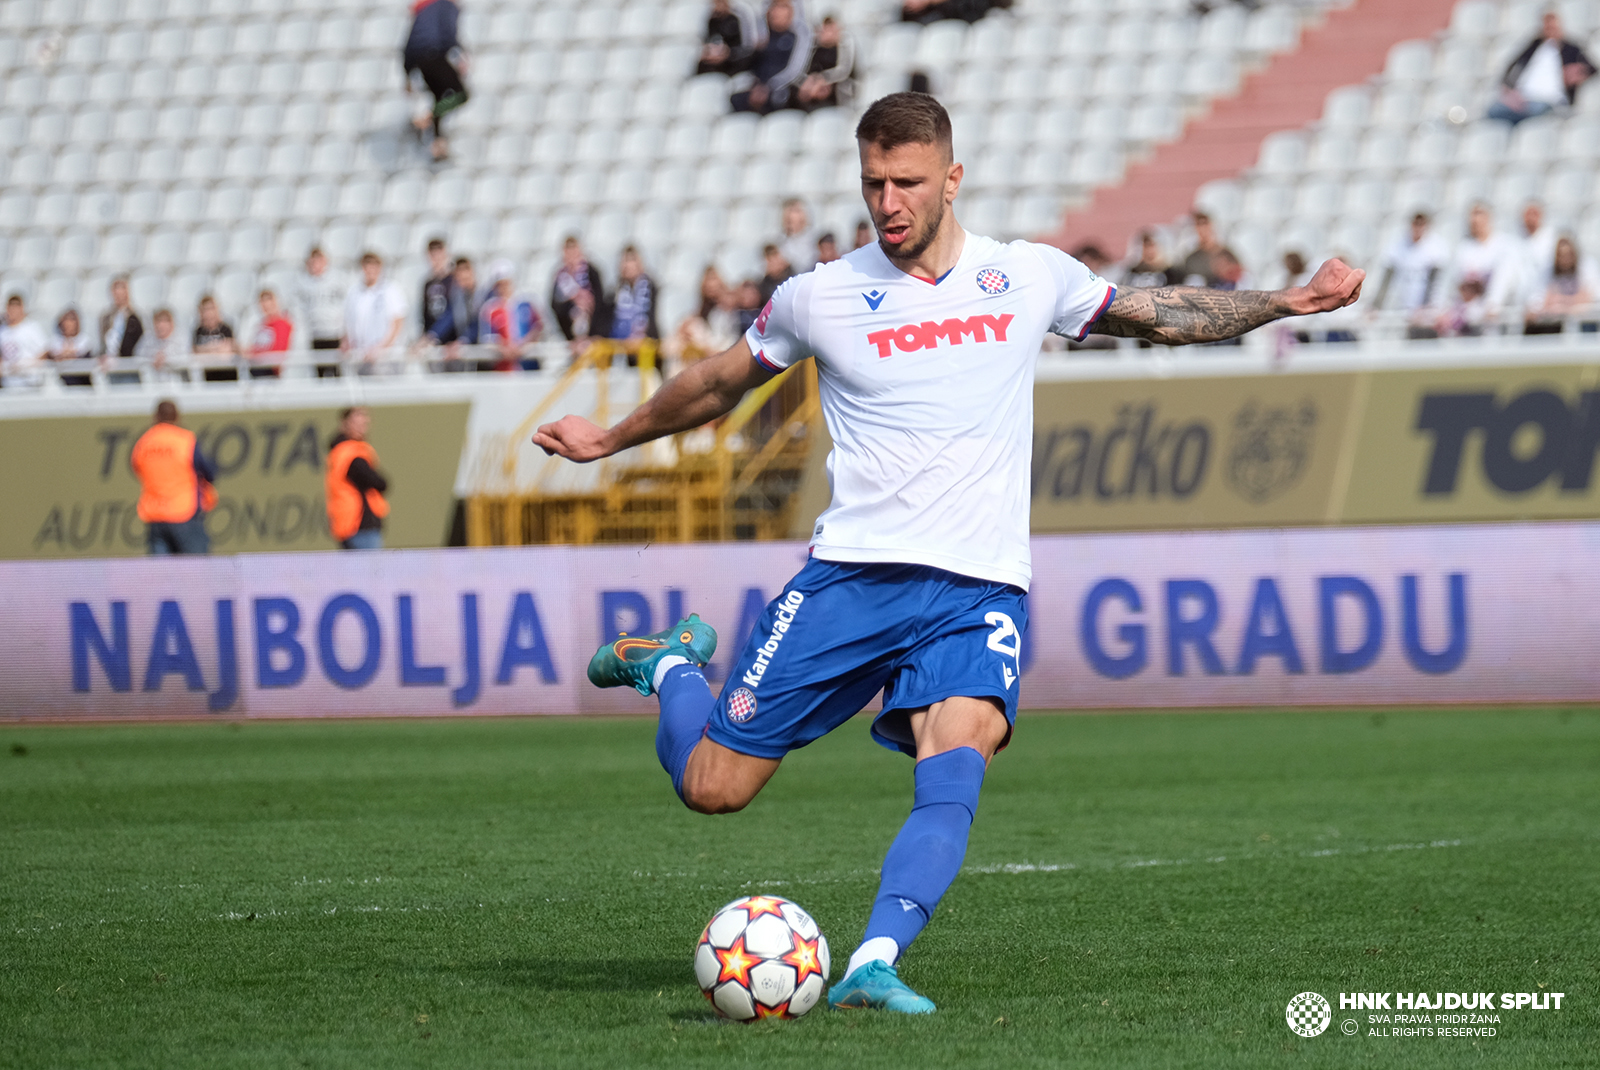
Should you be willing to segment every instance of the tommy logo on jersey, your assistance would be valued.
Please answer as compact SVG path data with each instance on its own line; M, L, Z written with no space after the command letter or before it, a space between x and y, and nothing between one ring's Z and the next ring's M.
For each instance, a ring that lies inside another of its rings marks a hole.
M875 289L861 295L869 307L873 312L877 311L887 295L887 293Z
M1004 293L1009 287L1009 278L1005 273L993 268L986 268L978 273L976 277L978 288L988 295L994 296Z
M1010 313L997 316L982 314L965 318L951 318L940 322L930 321L877 331L866 335L866 341L877 348L880 359L891 356L891 346L902 353L937 348L943 339L952 345L963 344L965 335L971 335L974 342L987 342L989 332L993 331L994 341L1005 342L1008 325L1015 317Z

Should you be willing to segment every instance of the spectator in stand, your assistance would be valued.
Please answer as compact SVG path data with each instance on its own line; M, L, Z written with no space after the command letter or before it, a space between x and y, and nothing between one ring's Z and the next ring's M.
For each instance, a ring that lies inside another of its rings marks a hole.
M264 289L257 295L261 318L255 329L247 354L251 362L250 372L251 378L281 377L282 355L289 350L292 333L292 323L282 315L275 291Z
M831 15L824 18L819 26L804 76L793 96L793 106L808 113L825 107L848 106L853 99L854 59L854 41L843 30L836 18Z
M525 370L538 370L542 363L528 351L542 334L544 324L530 296L516 294L513 265L510 260L500 259L490 265L487 294L480 308L478 341L482 344L495 346L499 353L499 360L493 364L493 370L508 371L519 367Z
M825 232L818 238L816 252L816 261L818 265L830 263L841 258L840 257L835 236L832 232Z
M442 315L435 321L431 330L419 341L420 345L443 345L447 351L443 369L451 372L465 370L461 350L463 346L476 346L479 342L479 329L482 300L478 297L474 266L469 258L461 257L454 262L453 283L449 291L449 300Z
M126 358L134 355L143 332L143 322L130 306L128 281L126 276L117 276L109 283L113 306L102 314L99 321L98 350L100 356Z
M230 361L226 362L218 358L231 358L238 352L232 327L222 319L219 308L212 295L205 295L200 300L198 307L198 321L193 331L191 349L194 355L213 358L209 363L213 365L205 368L203 373L205 381L226 381L238 379L238 370Z
M713 0L702 43L696 75L712 73L732 75L743 69L761 38L761 27L753 11L743 2L734 3L729 0Z
M1180 282L1184 285L1212 288L1219 279L1214 261L1218 254L1226 251L1233 255L1218 239L1213 221L1205 211L1195 211L1192 216L1197 244L1196 248L1185 257L1180 266Z
M1281 288L1301 286L1305 285L1313 275L1308 267L1304 255L1297 251L1291 250L1284 253L1282 264L1285 282Z
M658 290L654 281L645 271L640 254L633 245L623 248L619 266L619 283L613 299L610 336L615 340L660 340L660 332L657 323ZM629 364L637 364L637 357L630 353Z
M1434 328L1438 337L1461 337L1481 335L1487 322L1491 319L1491 310L1486 299L1486 288L1483 280L1475 277L1468 277L1460 280L1457 287L1457 297L1449 307L1436 318Z
M1437 282L1448 260L1448 252L1441 241L1429 233L1430 219L1425 212L1417 212L1412 217L1407 234L1398 238L1385 255L1383 275L1373 305L1375 309L1393 308L1405 312L1411 321L1408 331L1410 337L1431 337L1435 333L1426 310L1434 305Z
M443 315L450 302L454 276L452 264L444 240L436 237L429 240L427 247L430 273L423 282L421 306L422 331L424 336L433 335L435 322Z
M1482 284L1483 293L1471 299L1482 302L1485 320L1492 322L1498 320L1502 312L1514 297L1518 280L1519 252L1507 238L1494 232L1491 212L1486 204L1479 202L1470 209L1467 239L1457 247L1451 270L1453 286L1459 293L1461 282L1474 279Z
M799 16L792 0L772 0L767 12L767 39L751 56L747 68L756 80L748 89L733 94L731 100L733 111L766 114L789 105L795 88L803 76L810 57L811 33L803 18Z
M1568 317L1593 310L1600 291L1600 273L1592 261L1581 259L1575 242L1570 237L1562 236L1556 241L1551 267L1544 275L1544 289L1528 306L1524 334L1552 334L1561 332ZM1586 325L1585 330L1594 329Z
M815 265L817 255L815 234L811 226L808 213L803 201L797 198L789 198L783 202L781 221L783 236L779 244L779 248L792 274L802 274L812 269Z
M604 324L597 322L604 310L604 289L600 273L586 258L576 236L568 236L563 243L562 262L552 285L551 306L559 327L572 345L575 354L585 348L591 334L604 334Z
M969 22L976 22L993 9L1012 7L1012 0L903 0L901 21L925 24L945 19L958 19Z
M1099 245L1091 242L1080 245L1070 254L1089 268L1091 272L1109 279L1115 284L1117 280L1112 276L1116 268L1115 264Z
M178 426L178 409L172 400L161 400L156 407L154 424L133 444L129 464L141 486L136 515L146 524L147 550L150 555L207 554L210 542L204 524L204 514L215 501L214 483L217 477L214 466L201 450L194 433Z
M709 264L703 272L698 310L683 320L662 347L663 354L673 366L663 369L664 376L675 374L684 365L722 351L737 342L740 333L739 320L735 290L725 284L715 266Z
M407 91L413 93L412 74L417 73L435 100L430 112L419 110L412 120L419 137L431 127L432 135L430 151L435 162L448 158L448 143L442 131L443 116L468 102L469 93L462 79L465 56L458 37L459 8L455 0L416 0L413 6L413 23L403 51L403 62ZM452 59L452 53L459 57L460 67Z
M746 279L740 285L736 292L735 306L738 314L739 331L742 335L753 325L765 303L761 296L760 284L754 279Z
M154 371L166 373L171 365L186 363L190 351L176 331L174 317L169 309L162 308L156 310L152 317L152 331L141 339L136 356L149 362Z
M405 301L398 286L384 277L382 258L374 252L366 251L361 258L362 278L351 287L346 297L344 312L344 352L355 356L361 363L363 371L370 371L374 363L399 341L405 315Z
M871 243L875 240L873 228L870 222L866 220L860 220L856 227L853 241L852 250L861 248Z
M84 359L93 356L93 342L88 336L82 333L81 321L77 311L69 306L58 319L55 331L49 343L48 355L51 360L60 361Z
M27 317L25 301L20 294L13 293L6 298L5 323L0 326L0 375L8 377L33 377L50 349L50 340L41 326Z
M319 247L313 247L306 258L306 271L297 281L293 298L294 313L299 325L301 339L309 339L312 351L336 351L343 348L344 310L349 287L342 277L328 270L328 259ZM318 377L337 376L340 371L338 363L318 363L317 368Z
M383 547L382 524L390 509L383 495L388 489L387 479L377 470L378 456L367 440L371 422L370 411L363 406L343 409L339 430L331 441L325 476L326 511L331 535L345 550L375 550Z
M780 247L770 243L763 247L764 274L759 283L759 307L764 307L778 287L795 273Z
M1487 110L1487 117L1515 125L1522 120L1571 106L1575 101L1577 88L1595 73L1595 68L1577 44L1564 38L1560 16L1552 9L1543 15L1542 31L1511 63L1504 74L1499 99Z
M1131 287L1144 288L1154 288L1177 284L1182 279L1173 277L1180 271L1169 263L1155 232L1147 230L1141 233L1141 251L1139 260L1124 271L1124 284Z
M1522 216L1523 233L1519 241L1518 286L1524 305L1542 298L1548 284L1558 236L1554 228L1545 221L1542 204L1531 200L1525 207Z

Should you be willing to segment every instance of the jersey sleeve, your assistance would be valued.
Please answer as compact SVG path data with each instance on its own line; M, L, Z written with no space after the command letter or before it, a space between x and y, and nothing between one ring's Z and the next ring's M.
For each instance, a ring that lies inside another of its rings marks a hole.
M808 340L807 306L813 276L809 273L791 278L780 285L744 336L755 360L770 371L779 372L813 355Z
M1081 341L1105 312L1116 295L1116 287L1091 271L1084 264L1053 246L1036 243L1033 247L1049 270L1055 286L1055 303L1052 314L1051 330L1055 333Z

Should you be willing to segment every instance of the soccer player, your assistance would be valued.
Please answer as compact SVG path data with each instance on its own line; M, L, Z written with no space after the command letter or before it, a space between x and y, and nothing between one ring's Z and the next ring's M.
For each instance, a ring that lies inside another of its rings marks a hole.
M883 708L871 728L877 742L915 758L913 810L887 854L863 941L829 995L830 1005L930 1014L935 1004L908 988L894 968L960 870L986 767L1013 732L1029 576L1029 508L1034 364L1046 331L1081 339L1089 330L1172 345L1227 339L1278 318L1333 310L1356 300L1365 273L1330 259L1305 286L1272 292L1116 288L1055 247L1019 241L1005 244L964 231L952 212L964 170L953 158L950 118L932 96L900 92L874 102L856 127L864 197L879 240L781 285L743 339L725 352L690 366L610 430L572 414L538 429L533 441L550 453L583 463L702 424L730 411L747 391L800 360L816 359L825 418L835 445L828 464L833 498L813 530L811 557L760 619L719 696L713 699L701 670L716 648L715 632L694 615L655 636L622 638L597 650L588 674L599 687L629 685L660 698L657 753L685 805L704 814L738 811L754 798L787 755L846 722L883 688Z

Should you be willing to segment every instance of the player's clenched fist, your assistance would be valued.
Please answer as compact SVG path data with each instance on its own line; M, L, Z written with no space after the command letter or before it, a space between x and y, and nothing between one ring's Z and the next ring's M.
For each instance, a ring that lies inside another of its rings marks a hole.
M1353 303L1359 298L1361 286L1366 276L1365 271L1352 268L1337 258L1326 260L1302 289L1303 302L1306 306L1302 314L1331 311Z
M558 455L577 462L588 462L607 456L606 431L587 419L576 415L568 415L555 422L540 426L532 437L533 443L541 448L549 455Z

